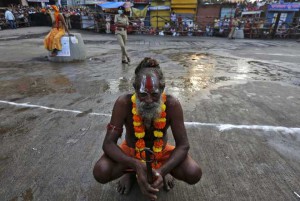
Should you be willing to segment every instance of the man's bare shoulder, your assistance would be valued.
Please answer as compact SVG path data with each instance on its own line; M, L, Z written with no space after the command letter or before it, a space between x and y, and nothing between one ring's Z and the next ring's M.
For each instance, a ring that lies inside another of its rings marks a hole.
M179 105L180 105L180 104L179 100L172 95L168 94L167 95L167 100L166 105L172 107Z
M124 95L120 95L117 99L115 103L116 104L120 106L126 106L131 105L131 98L132 94L122 94Z
M131 94L125 94L118 97L114 104L113 111L113 116L117 116L123 118L125 118L130 111L131 109Z

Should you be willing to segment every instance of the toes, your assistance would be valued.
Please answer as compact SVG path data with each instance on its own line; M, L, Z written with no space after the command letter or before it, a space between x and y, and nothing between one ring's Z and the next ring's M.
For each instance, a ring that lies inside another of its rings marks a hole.
M121 193L121 187L119 185L117 188L118 193Z
M126 196L129 192L129 189L125 188L124 193Z
M165 185L165 188L164 188L167 192L171 190L170 189L169 185Z
M121 194L124 194L125 187L122 187Z
M118 185L116 189L117 189L118 193L122 194L123 188L120 182L120 180L117 185Z
M170 191L174 186L175 185L175 181L174 177L169 176L169 177L164 178L164 183L163 181L164 186L164 190L166 191Z
M173 177L169 182L170 189L171 187L172 189L175 185L175 179Z
M117 186L116 189L118 192L119 193L123 195L124 194L129 194L133 181L132 178L135 178L135 174L134 173L134 177L130 175L125 175L117 182Z
M164 184L164 190L166 191L170 191L170 189L169 185L167 181L165 181Z

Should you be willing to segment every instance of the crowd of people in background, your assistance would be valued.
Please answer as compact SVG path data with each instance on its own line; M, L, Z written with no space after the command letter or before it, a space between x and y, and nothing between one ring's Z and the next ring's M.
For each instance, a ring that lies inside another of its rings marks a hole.
M164 26L159 28L150 26L146 27L145 24L145 18L135 19L129 16L129 20L135 32L138 33L157 35L170 35L174 36L187 35L220 36L225 37L234 38L234 33L236 29L243 29L245 37L252 38L258 36L266 36L270 35L274 27L274 23L268 23L266 19L253 16L241 16L242 11L255 11L263 8L268 2L252 3L246 1L237 4L234 15L226 16L212 20L213 22L208 23L200 28L199 19L190 19L183 16L179 13L171 12L169 19L164 21ZM37 13L47 13L50 7L43 8L39 7L26 7L19 5L11 5L5 13L0 13L0 28L14 28L31 25L30 15ZM68 7L60 7L60 11L63 15L69 29L72 29L71 17L72 15L79 16L88 16L94 20L95 29L99 33L100 27L102 24L104 32L108 33L112 33L114 14L106 13L108 14L103 15L96 12L89 7L82 6L78 7ZM283 38L287 37L287 33L292 26L280 21L277 28L277 36Z
M6 10L4 13L0 13L0 29L8 28L12 28L11 24L13 23L13 27L15 28L20 27L26 27L31 25L30 18L30 14L40 13L44 13L48 12L51 8L52 7L48 6L44 8L40 7L35 7L23 6L19 5L10 5ZM71 27L70 16L73 15L80 15L87 16L91 14L90 8L82 6L78 7L60 7L60 12L62 12L66 20L67 24ZM6 13L12 13L8 15L12 18L8 19L5 14Z

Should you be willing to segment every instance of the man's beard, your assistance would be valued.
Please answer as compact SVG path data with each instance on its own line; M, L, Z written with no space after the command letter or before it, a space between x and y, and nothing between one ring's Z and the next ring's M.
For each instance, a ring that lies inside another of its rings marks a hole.
M160 104L161 106L162 100L159 102L154 102L150 104L147 104L143 102L140 102L138 98L136 100L136 104L138 112L138 114L142 117L143 121L145 127L149 129L153 120L156 118L160 117L161 109Z

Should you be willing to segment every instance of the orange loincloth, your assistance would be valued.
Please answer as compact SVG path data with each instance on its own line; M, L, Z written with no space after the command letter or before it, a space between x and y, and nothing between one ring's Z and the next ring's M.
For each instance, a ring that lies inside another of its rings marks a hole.
M61 28L57 29L58 28L52 28L51 30L44 39L44 46L47 50L51 51L55 49L60 50L62 50L61 38L65 35L65 29Z
M168 144L166 144L166 145L162 152L162 156L161 158L157 160L157 162L161 162L163 164L168 160L172 152L175 148L175 146ZM125 140L121 143L120 147L126 155L136 158L136 152L134 148L128 146L126 140Z

